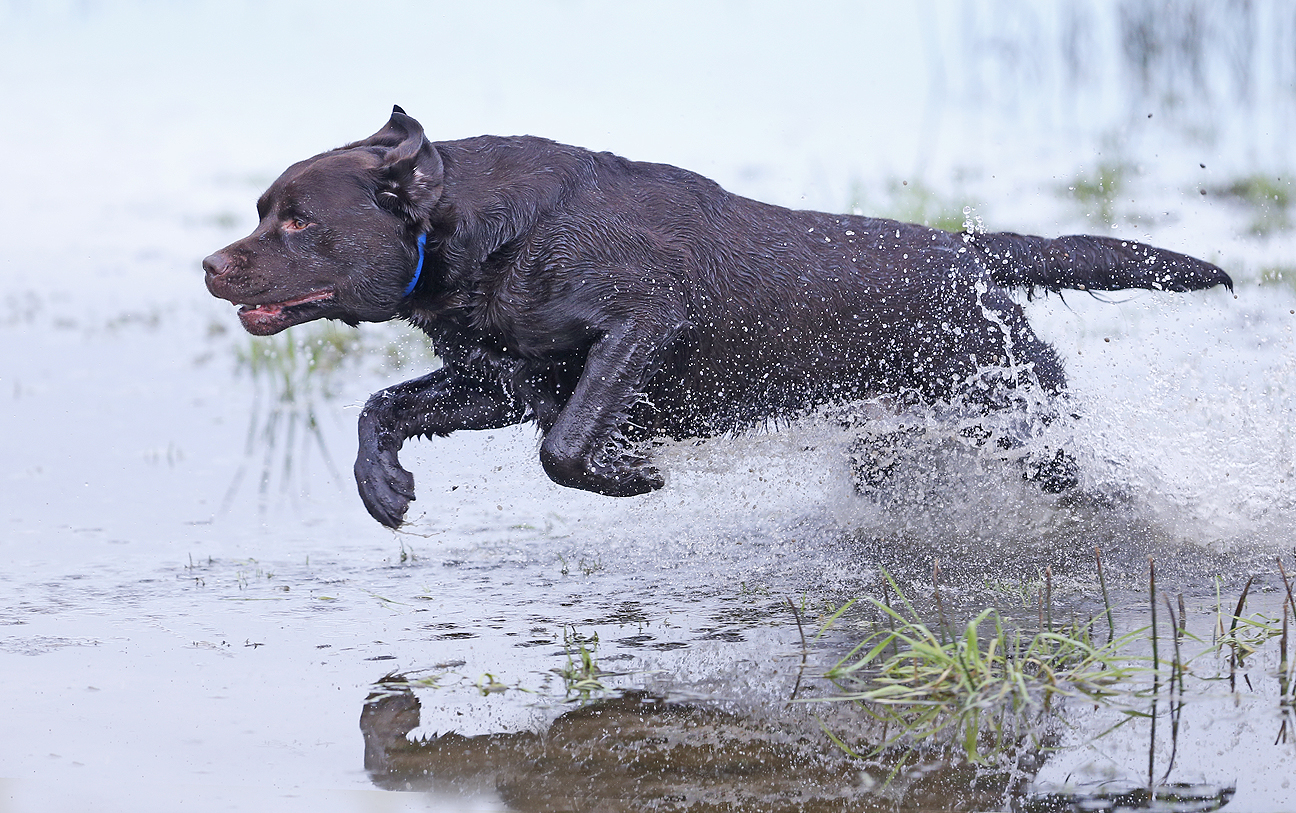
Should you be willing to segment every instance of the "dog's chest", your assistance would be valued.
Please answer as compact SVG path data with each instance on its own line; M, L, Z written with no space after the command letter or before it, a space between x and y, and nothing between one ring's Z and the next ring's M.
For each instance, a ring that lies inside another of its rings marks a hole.
M409 321L429 335L438 354L445 359L461 362L470 359L495 364L523 361L551 361L569 356L581 349L579 338L562 329L552 329L542 314L532 309L510 308L485 297L474 297L453 308L416 309Z

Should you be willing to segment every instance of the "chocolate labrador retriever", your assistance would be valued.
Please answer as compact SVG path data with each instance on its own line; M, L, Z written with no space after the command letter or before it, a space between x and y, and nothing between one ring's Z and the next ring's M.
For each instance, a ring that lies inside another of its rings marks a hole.
M673 166L638 162L532 137L481 137L449 142L429 142L420 124L398 108L375 135L290 166L260 198L254 233L203 260L210 293L238 305L242 326L259 336L322 317L356 323L403 318L428 334L444 364L429 374L375 393L361 412L355 473L363 503L378 522L397 528L415 495L412 476L397 461L405 439L535 421L543 434L539 455L547 475L560 484L613 496L643 495L665 483L632 442L654 435L701 437L738 429L829 402L893 393L930 402L977 401L990 410L1003 403L1003 388L1037 387L1056 395L1066 382L1057 353L1035 336L1007 288L1186 291L1233 284L1221 269L1195 258L1129 241L1089 235L1050 239L1006 233L954 233L890 220L790 210L730 194L706 178ZM1009 371L991 388L977 372L989 366Z

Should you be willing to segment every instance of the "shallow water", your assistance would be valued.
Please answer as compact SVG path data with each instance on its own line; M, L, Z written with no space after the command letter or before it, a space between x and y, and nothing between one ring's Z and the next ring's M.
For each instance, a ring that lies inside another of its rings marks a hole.
M1193 630L1208 643L1219 605L1234 602L1249 574L1262 576L1247 612L1281 617L1274 556L1291 557L1296 528L1296 266L1284 202L1246 204L1221 190L1254 173L1281 180L1290 164L1290 29L1276 6L1256 4L1248 96L1228 47L1199 53L1204 79L1131 83L1118 32L1140 4L1092 3L1074 21L1004 3L939 5L934 15L842 4L810 16L767 5L639 12L575 4L545 15L524 6L390 6L389 16L444 34L434 55L393 51L389 37L354 38L355 19L340 6L139 3L0 6L0 169L9 193L0 200L0 392L5 402L0 589L0 797L9 809L612 809L695 804L835 810L1021 806L1066 782L1144 784L1151 748L1158 778L1232 793L1227 810L1296 810L1292 733L1282 740L1274 641L1251 661L1245 690L1202 684L1185 708L1174 749L1140 720L1092 743L1119 712L1072 703L1057 719L1049 745L996 772L930 756L885 781L896 755L859 763L832 744L822 726L860 748L881 742L879 725L844 704L792 703L832 691L819 676L860 640L866 618L847 615L818 636L836 606L877 590L886 568L929 610L935 560L951 613L964 620L990 603L1033 625L1044 568L1051 568L1058 616L1098 611L1093 547L1101 546L1125 629L1145 625L1147 557L1156 558L1166 592L1186 594ZM409 444L403 458L420 488L409 531L393 535L368 519L349 480L356 413L367 394L433 364L419 338L396 326L298 330L289 339L253 340L201 286L200 258L251 228L254 198L286 163L375 130L396 100L441 137L526 131L706 172L736 191L789 205L919 216L924 205L951 208L998 230L1123 233L1217 261L1236 277L1237 293L1047 297L1027 304L1033 324L1066 358L1077 422L1057 428L1083 465L1088 502L1042 495L1009 467L940 438L912 449L909 464L876 500L856 495L847 455L852 438L829 416L759 434L657 448L670 485L645 499L611 500L554 486L538 467L535 431L525 427ZM1096 203L1069 189L1105 163L1123 167L1118 193ZM1069 32L1090 42L1077 79L1064 59L1030 47ZM678 60L597 36L629 26L652 33ZM1224 41L1238 32L1208 10L1202 24ZM847 82L886 71L894 82ZM453 82L426 65L455 65Z

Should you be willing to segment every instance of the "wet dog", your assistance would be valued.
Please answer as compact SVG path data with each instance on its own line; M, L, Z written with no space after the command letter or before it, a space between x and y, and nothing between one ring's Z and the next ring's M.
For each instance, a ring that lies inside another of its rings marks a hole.
M1221 269L1194 258L1130 241L1086 235L1050 239L1006 233L954 233L890 220L785 209L729 194L710 180L674 166L637 162L533 137L486 137L431 143L418 122L398 108L375 135L290 166L257 201L259 224L251 234L203 260L210 293L237 304L243 327L259 336L322 317L357 324L402 318L428 333L444 365L432 373L375 393L361 412L355 474L364 505L384 525L399 527L414 495L413 478L397 460L406 439L534 421L543 434L539 455L546 473L559 484L614 496L639 495L661 487L665 480L631 441L651 436L698 437L736 430L823 404L891 393L936 403L956 398L1000 410L1022 386L1058 395L1066 383L1057 353L1035 336L1008 288L1190 291L1233 283ZM1007 370L989 387L979 370ZM1051 479L1054 489L1068 485L1066 471Z

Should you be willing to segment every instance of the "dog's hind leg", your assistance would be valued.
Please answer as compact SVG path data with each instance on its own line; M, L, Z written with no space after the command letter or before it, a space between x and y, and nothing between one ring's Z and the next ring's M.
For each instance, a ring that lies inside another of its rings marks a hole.
M443 436L460 429L490 429L513 425L525 419L525 408L511 394L503 382L489 375L466 371L454 366L445 366L428 375L383 390L371 396L363 409L358 423L359 447L354 471L360 495L369 513L381 523L393 528L399 527L411 501L415 498L413 476L399 464L398 453L406 439L416 436Z
M960 425L959 434L969 445L1005 453L1006 457L1019 459L1023 478L1037 483L1046 493L1060 493L1079 483L1078 465L1066 450L1045 444L1040 437L1043 431L1063 417L1066 403L1066 375L1055 349L1034 334L1020 306L1001 288L994 286L977 297L984 317L1002 331L999 340L979 350L979 356L994 358L994 353L1002 352L1003 364L984 367L965 379L955 398L955 413L949 417Z
M1041 392L1038 383L1013 384L986 384L992 395L982 400L979 393L971 394L947 419L958 427L957 434L961 442L969 447L987 451L991 456L1016 461L1023 478L1036 484L1047 493L1053 494L1067 491L1079 484L1079 467L1074 457L1064 448L1051 439L1071 416L1066 411L1067 395Z
M904 463L921 459L923 448L933 448L944 440L956 440L959 445L1019 467L1023 479L1036 483L1042 491L1052 494L1068 491L1079 484L1079 468L1073 456L1063 448L1048 445L1041 440L1040 433L1054 422L1066 418L1053 414L1022 414L1019 409L1009 406L999 408L982 405L967 405L953 410L934 410L909 422L865 427L849 446L848 451L856 493L870 495L885 491Z

